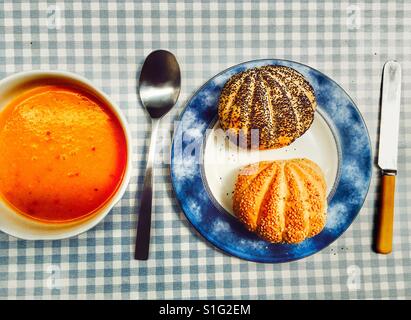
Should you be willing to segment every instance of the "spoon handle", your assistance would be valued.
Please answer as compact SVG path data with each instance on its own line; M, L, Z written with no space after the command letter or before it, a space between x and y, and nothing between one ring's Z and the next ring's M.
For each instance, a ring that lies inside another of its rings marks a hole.
M148 260L150 238L151 220L153 189L153 167L158 128L159 120L153 118L152 123L152 131L148 157L147 162L144 182L141 201L138 217L137 233L135 249L135 254L134 256L136 260Z

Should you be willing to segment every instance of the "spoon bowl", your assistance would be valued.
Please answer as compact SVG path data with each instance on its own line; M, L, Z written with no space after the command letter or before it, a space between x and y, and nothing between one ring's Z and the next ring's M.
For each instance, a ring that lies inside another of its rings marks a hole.
M158 119L167 113L175 104L178 98L180 91L181 78L179 65L174 55L168 51L162 50L158 50L151 53L146 59L142 68L139 81L139 92L142 103L152 118Z

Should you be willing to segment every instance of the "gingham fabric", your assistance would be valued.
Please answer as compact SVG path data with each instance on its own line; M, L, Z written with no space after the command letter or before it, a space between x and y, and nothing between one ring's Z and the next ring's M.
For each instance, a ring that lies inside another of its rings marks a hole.
M411 188L411 112L408 106L411 96L411 23L411 3L407 1L360 1L255 2L151 2L30 2L0 1L0 78L22 70L41 69L69 70L86 77L108 94L120 105L130 124L133 138L133 165L132 180L124 197L97 227L72 239L57 241L22 241L0 232L0 298L5 299L23 298L80 299L209 299L222 298L245 299L411 298L411 200L406 194ZM241 62L260 58L283 58L305 63L324 72L345 88L357 104L368 126L375 154L377 150L380 84L383 63L390 58L401 62L403 70L403 86L395 222L394 251L389 255L378 255L371 250L374 221L377 208L379 173L375 166L369 194L362 210L350 228L329 247L314 255L299 261L275 265L248 262L226 255L205 242L189 224L178 205L172 191L168 161L173 124L189 98L205 81L225 68ZM136 93L136 77L146 55L158 48L171 50L177 57L182 69L182 92L177 106L162 121L162 149L157 157L150 259L146 262L133 260L136 220L144 173L150 125Z

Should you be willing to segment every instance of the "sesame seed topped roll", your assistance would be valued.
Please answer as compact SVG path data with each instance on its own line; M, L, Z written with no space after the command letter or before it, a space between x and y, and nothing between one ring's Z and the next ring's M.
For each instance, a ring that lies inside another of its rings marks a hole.
M236 181L233 198L233 212L250 231L256 232L259 236L272 243L298 243L321 232L326 222L327 202L326 184L324 176L318 165L309 159L293 159L289 160L265 161L245 166L241 169Z

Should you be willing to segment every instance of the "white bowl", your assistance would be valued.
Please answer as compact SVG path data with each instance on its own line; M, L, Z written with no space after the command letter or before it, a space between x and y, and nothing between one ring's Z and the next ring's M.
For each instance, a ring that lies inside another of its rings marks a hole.
M104 206L88 217L71 223L45 223L28 218L17 212L9 206L0 197L0 230L12 236L23 239L32 240L52 240L73 237L94 227L106 216L117 202L122 198L130 180L131 166L131 137L127 122L120 109L107 95L97 88L89 81L83 77L72 73L59 71L40 71L35 71L21 72L10 76L0 81L0 112L13 99L24 91L34 87L40 84L63 84L72 85L84 89L104 101L109 108L114 112L122 126L127 142L127 160L125 172L121 184L116 192Z

